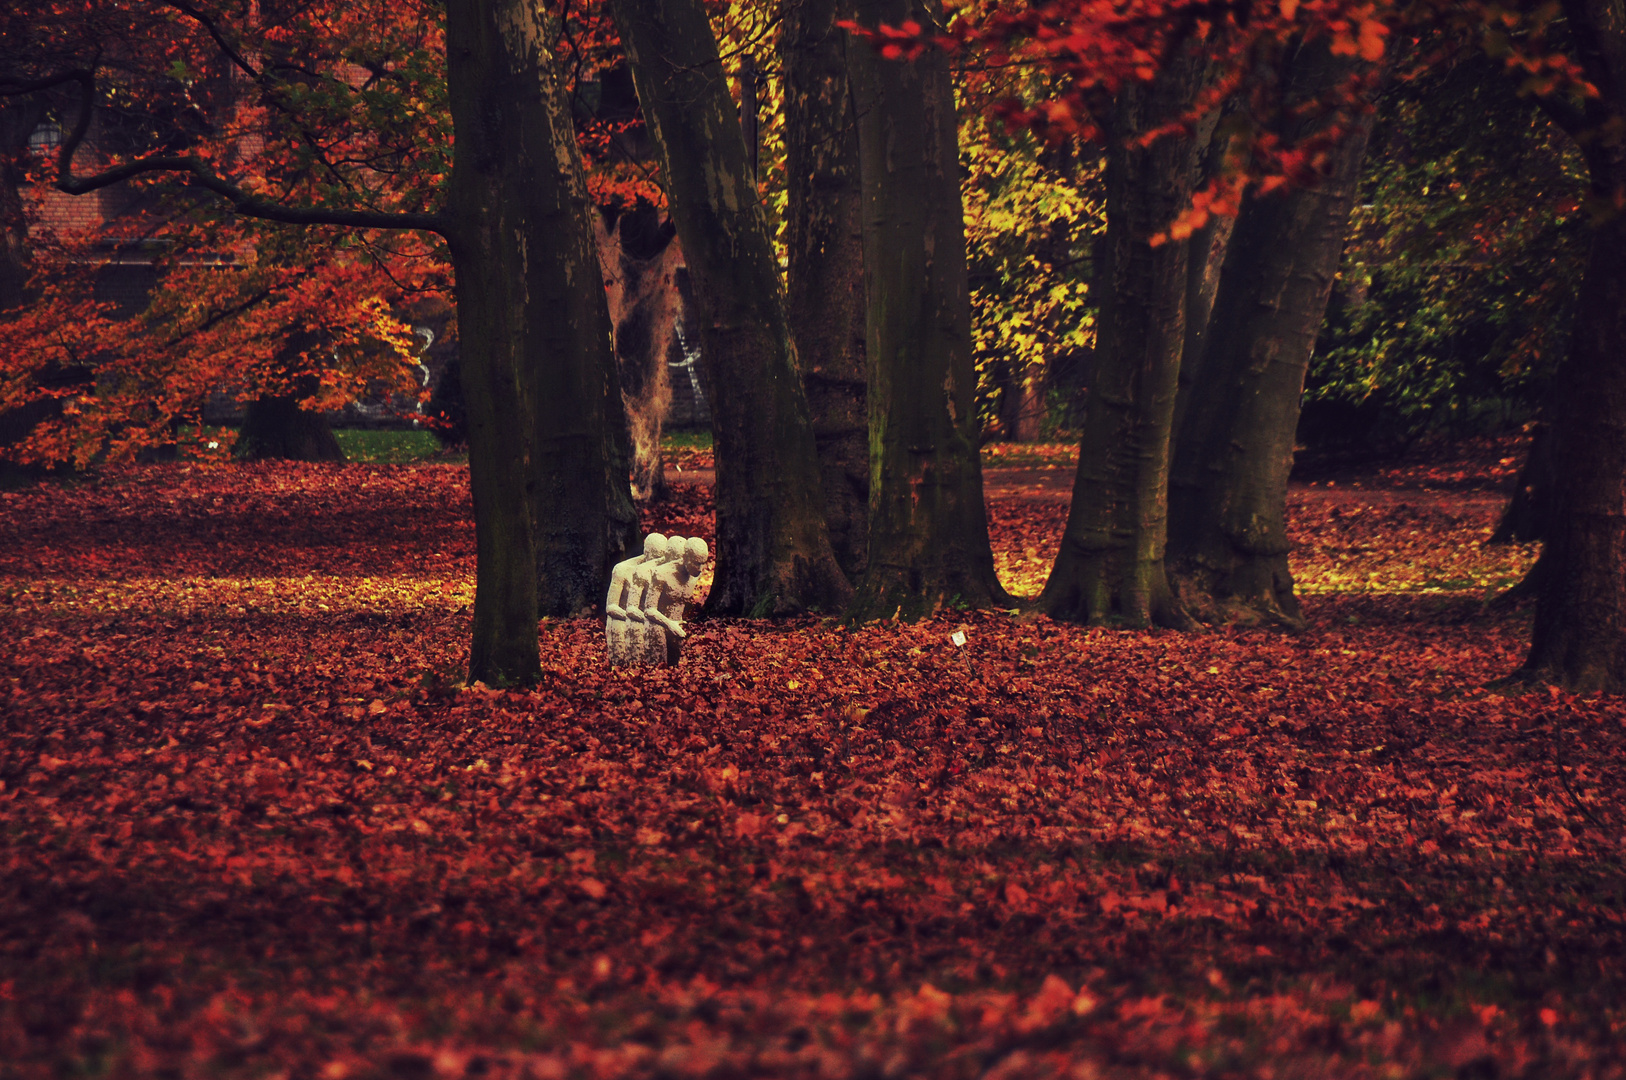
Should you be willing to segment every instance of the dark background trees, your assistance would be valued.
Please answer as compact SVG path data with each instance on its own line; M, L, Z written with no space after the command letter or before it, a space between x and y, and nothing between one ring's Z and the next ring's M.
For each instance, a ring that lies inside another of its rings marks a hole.
M681 237L711 380L720 502L715 611L748 614L839 607L857 584L856 617L1007 600L991 572L978 490L979 382L1028 404L1041 380L996 373L1006 358L976 355L966 278L960 188L977 189L977 156L962 157L946 89L952 66L968 92L987 73L1027 65L1044 76L1016 82L1007 99L969 93L986 113L1030 134L1035 158L1101 184L1107 234L1084 243L1052 235L1036 266L1076 265L1100 333L1068 339L1074 420L1083 447L1071 528L1043 604L1057 617L1187 626L1190 618L1299 621L1281 539L1286 477L1307 363L1318 396L1346 395L1385 362L1410 389L1442 350L1552 356L1565 320L1530 319L1480 348L1455 331L1406 330L1373 314L1422 297L1433 315L1451 304L1403 264L1332 279L1379 73L1402 63L1373 176L1436 175L1458 201L1489 208L1510 197L1466 149L1405 164L1405 129L1445 146L1456 138L1433 114L1475 99L1473 64L1519 73L1521 98L1498 97L1496 116L1526 117L1532 99L1571 137L1589 177L1592 253L1552 398L1549 567L1530 670L1577 685L1614 686L1620 603L1613 590L1623 512L1611 503L1615 268L1605 241L1618 218L1619 32L1608 10L1578 2L1558 9L1405 8L1332 3L1116 14L1078 8L969 8L950 26L928 8L796 4L785 13L779 71L768 39L722 51L704 6L629 0L615 8L645 112L620 119L628 147L618 165ZM356 242L289 248L278 270L449 260L457 269L472 472L492 581L477 614L477 641L505 642L492 677L530 679L527 614L580 611L632 525L615 366L592 238L595 191L578 160L585 122L582 68L628 72L601 10L535 16L516 40L489 28L514 13L467 0L447 8L384 4L323 24L269 7L257 23L188 3L135 7L106 3L8 20L0 88L19 131L27 110L67 110L56 185L69 193L137 186L174 208L212 198L238 215L289 225L343 227ZM262 398L295 416L325 388L330 328L291 323ZM1354 252L1384 249L1374 230L1452 231L1471 216L1432 209L1403 222L1362 211ZM61 432L113 401L105 372L64 402ZM134 404L88 440L88 459L135 445ZM1551 196L1556 232L1573 247L1579 217L1563 192ZM1317 362L1309 354L1330 292L1339 298ZM864 387L855 379L859 310L867 323ZM30 259L13 212L9 267ZM53 18L62 24L50 51L26 47ZM782 280L774 227L783 220L790 291ZM724 75L740 48L739 113ZM404 229L435 237L412 248L386 240ZM1073 284L1051 310L1079 314ZM1475 238L1478 260L1510 249ZM864 389L868 450L855 420ZM854 243L861 202L868 250ZM833 31L849 15L871 29ZM546 161L547 183L521 183ZM526 305L568 314L550 323Z

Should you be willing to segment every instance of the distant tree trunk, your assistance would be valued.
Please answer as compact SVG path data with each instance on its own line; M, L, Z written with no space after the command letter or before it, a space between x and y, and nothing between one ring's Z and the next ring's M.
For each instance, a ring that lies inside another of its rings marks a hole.
M668 361L680 300L674 275L683 258L670 226L662 226L653 207L641 201L639 207L619 214L610 226L602 214L594 215L595 237L606 286L623 410L631 454L633 498L639 502L658 502L668 495L661 448L662 430L671 407L671 386Z
M28 153L28 138L46 114L45 95L30 95L15 99L0 99L0 312L25 303L29 268L27 237L28 231L20 189L24 179L19 160Z
M1545 539L1545 528L1551 516L1551 494L1555 482L1552 429L1546 417L1556 414L1556 402L1543 404L1526 459L1515 481L1515 489L1493 535L1487 544L1532 543Z
M844 33L834 25L839 13L848 14L836 0L809 0L785 3L782 45L785 79L785 142L787 186L787 313L800 360L821 471L827 523L836 560L851 580L859 580L867 565L870 462L865 392L865 322L859 165L856 123L847 81Z
M557 83L549 35L539 8L517 0L452 0L448 7L448 85L456 132L448 206L457 283L462 381L468 420L471 488L476 517L477 579L469 678L495 685L532 683L540 677L537 615L576 612L599 601L611 562L624 552L633 519L625 476L613 477L607 411L618 399L604 294L592 246L589 204L568 110Z
M630 62L643 114L658 147L669 203L698 299L702 360L709 376L716 471L717 563L706 609L709 613L759 616L840 607L851 593L830 546L812 428L785 309L784 293L740 128L705 9L698 0L613 0L613 9Z
M297 402L314 388L314 379L308 379L312 385L302 393L258 397L248 403L243 424L233 453L240 460L268 460L275 459L311 462L344 462L346 458L325 415L301 408Z
M980 468L955 110L947 55L931 49L912 61L887 60L866 43L852 42L848 50L849 73L857 109L862 175L870 456L869 560L848 616L854 619L924 616L949 603L974 607L1013 602L997 579L990 547ZM861 23L942 25L942 10L936 0L858 0L857 13Z
M1546 539L1546 530L1553 514L1552 498L1555 485L1552 429L1547 420L1557 407L1556 394L1551 391L1541 408L1526 458L1515 481L1515 488L1493 534L1485 543L1493 545L1537 543ZM1552 564L1545 547L1521 580L1498 595L1493 602L1498 606L1512 606L1540 597Z
M1170 591L1165 574L1170 438L1185 332L1188 244L1149 245L1150 237L1168 227L1189 202L1195 171L1196 140L1190 135L1168 135L1142 147L1136 137L1188 110L1201 86L1204 68L1196 49L1186 49L1172 57L1149 85L1130 85L1120 91L1107 161L1107 230L1101 280L1104 285L1094 369L1087 388L1079 462L1068 521L1058 557L1039 604L1052 617L1099 625L1115 618L1132 627L1191 625Z
M28 282L31 269L27 239L28 233L20 187L24 177L18 161L27 152L28 136L46 114L45 100L40 94L14 99L0 99L0 313L21 306L29 300ZM36 400L27 406L0 411L0 484L11 478L31 477L43 473L43 467L22 467L4 459L6 449L26 438L44 420L61 415L61 399L50 397ZM55 375L67 374L77 381L91 382L89 371L40 373L39 379L42 384Z
M1230 241L1206 334L1206 349L1191 387L1191 404L1177 433L1170 494L1171 511L1167 566L1178 598L1188 613L1206 622L1271 623L1297 629L1304 625L1288 563L1286 495L1305 374L1335 278L1372 120L1370 116L1355 121L1339 142L1321 186L1280 191L1246 199ZM1353 72L1354 62L1334 57L1321 41L1298 47L1286 71L1289 104L1324 97Z

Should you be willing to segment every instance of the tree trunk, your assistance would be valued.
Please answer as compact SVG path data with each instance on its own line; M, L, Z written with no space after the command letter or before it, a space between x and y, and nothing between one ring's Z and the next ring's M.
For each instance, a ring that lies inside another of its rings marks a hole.
M1339 143L1320 187L1285 190L1246 199L1232 234L1206 335L1206 350L1191 388L1191 405L1176 436L1176 454L1172 471L1168 572L1186 612L1206 622L1270 623L1296 629L1304 625L1288 563L1286 497L1304 378L1337 271L1372 117L1356 120ZM1287 67L1288 104L1325 97L1354 70L1353 62L1335 57L1319 42L1300 47Z
M1626 476L1626 215L1618 214L1597 229L1581 287L1570 349L1556 374L1551 510L1544 527L1543 568L1530 651L1520 675L1554 682L1577 693L1626 689L1626 506L1622 478ZM1616 179L1617 190L1626 190L1626 160Z
M632 491L635 502L655 503L669 496L661 448L662 431L671 407L671 385L668 361L680 301L675 275L683 257L669 225L663 228L653 206L641 200L637 207L619 214L612 225L606 223L603 214L594 214L594 232L610 315L623 411L632 461Z
M21 191L24 178L20 163L27 152L28 136L46 114L44 96L31 95L20 98L0 99L0 313L22 306L31 299L28 284L31 271L27 225ZM26 406L0 411L0 487L44 474L41 466L23 466L7 460L6 449L27 438L42 421L61 415L61 400L53 397L35 400ZM79 380L94 383L87 371L69 373ZM53 373L40 372L38 378L43 384Z
M302 409L297 402L308 394L296 393L259 397L249 403L234 452L238 460L270 460L275 459L311 462L342 462L347 460L324 414Z
M823 497L810 419L785 310L784 293L741 132L704 7L696 0L614 0L613 9L631 65L642 111L658 148L670 209L696 290L703 363L709 376L716 471L717 563L706 609L709 613L762 616L841 606L851 590L834 558L823 514Z
M1100 280L1104 285L1094 372L1087 390L1079 462L1068 521L1057 561L1040 600L1040 607L1055 618L1100 625L1114 619L1135 627L1158 625L1182 628L1191 624L1171 593L1164 573L1171 432L1185 332L1184 316L1189 247L1182 242L1150 246L1149 237L1168 227L1189 202L1195 171L1196 140L1188 134L1166 135L1143 147L1136 137L1187 112L1202 84L1203 64L1194 49L1173 56L1149 85L1134 84L1120 91L1107 163L1107 236Z
M24 180L22 160L28 153L28 139L39 123L47 115L45 95L26 95L20 98L0 99L0 312L20 306L27 300L27 284L30 271L27 240L28 227L20 190Z
M785 81L785 145L788 198L787 221L787 313L800 360L822 478L826 517L835 558L850 580L860 580L867 565L870 462L865 391L865 319L857 128L847 81L844 34L836 26L838 0L806 0L785 5L782 46Z
M1542 529L1545 539L1536 586L1539 590L1530 652L1516 677L1553 682L1576 693L1626 691L1626 436L1626 139L1626 14L1617 0L1565 0L1562 6L1577 58L1596 94L1578 106L1566 99L1545 98L1541 104L1577 143L1588 167L1592 201L1602 211L1583 276L1569 349L1559 367L1550 396L1550 499Z
M471 484L476 519L477 579L469 678L495 685L526 684L539 679L538 613L573 613L598 601L611 561L622 554L632 516L625 476L612 477L608 406L618 400L603 289L592 247L588 201L571 123L559 89L540 8L515 0L453 0L448 9L448 80L456 137L448 203L457 286L463 393L467 409Z
M868 567L849 611L850 619L925 616L948 603L974 607L1014 603L997 579L989 540L980 465L956 118L947 55L931 49L912 61L883 59L869 44L853 41L846 56L857 113L862 180L863 254L866 298L870 482ZM942 10L936 0L858 0L857 15L863 23L942 25Z
M1551 518L1551 494L1556 479L1553 474L1552 429L1546 418L1557 414L1553 404L1543 402L1527 456L1515 481L1515 489L1492 537L1486 543L1494 544L1531 543L1545 539L1545 529ZM1556 387L1550 396L1556 397Z
M1198 371L1204 359L1208 327L1226 252L1237 220L1232 216L1212 215L1203 226L1194 231L1188 240L1187 272L1184 304L1185 324L1176 403L1170 431L1177 433L1183 428L1185 414L1189 411ZM1197 132L1197 171L1193 178L1193 190L1198 189L1220 170L1229 138L1218 126L1224 111L1223 107L1205 117Z

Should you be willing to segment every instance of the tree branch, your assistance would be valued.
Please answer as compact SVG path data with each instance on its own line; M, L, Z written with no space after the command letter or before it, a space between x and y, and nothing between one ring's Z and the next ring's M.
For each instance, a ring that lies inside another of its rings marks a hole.
M121 164L89 177L74 177L65 153L60 160L56 187L67 194L79 195L127 181L139 175L164 172L188 175L193 183L226 200L236 212L245 216L295 225L326 225L357 228L423 230L450 238L451 224L443 215L434 213L392 212L290 206L251 193L218 175L196 156L156 155Z
M224 34L212 19L192 5L181 0L168 0L168 5L196 21L215 42L232 63L257 82L261 77L261 73L255 69L237 48L227 40Z
M82 85L81 104L74 128L58 149L56 188L70 195L81 195L149 173L176 173L190 175L192 182L227 201L239 215L296 225L327 225L352 228L409 229L433 232L454 243L450 221L444 215L429 213L405 213L290 206L249 192L216 173L206 162L194 155L153 155L118 165L86 178L73 176L72 159L89 130L95 103L95 79L90 71L73 72L73 78Z
M19 82L8 79L0 79L0 97L26 95L49 89L71 82L82 82L92 75L87 69L72 70L27 81Z

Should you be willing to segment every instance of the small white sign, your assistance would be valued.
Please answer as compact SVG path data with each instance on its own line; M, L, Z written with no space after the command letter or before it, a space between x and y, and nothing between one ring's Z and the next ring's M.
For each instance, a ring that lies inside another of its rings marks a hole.
M958 647L962 647L966 644L967 636L964 631L957 631L950 636L951 643Z

